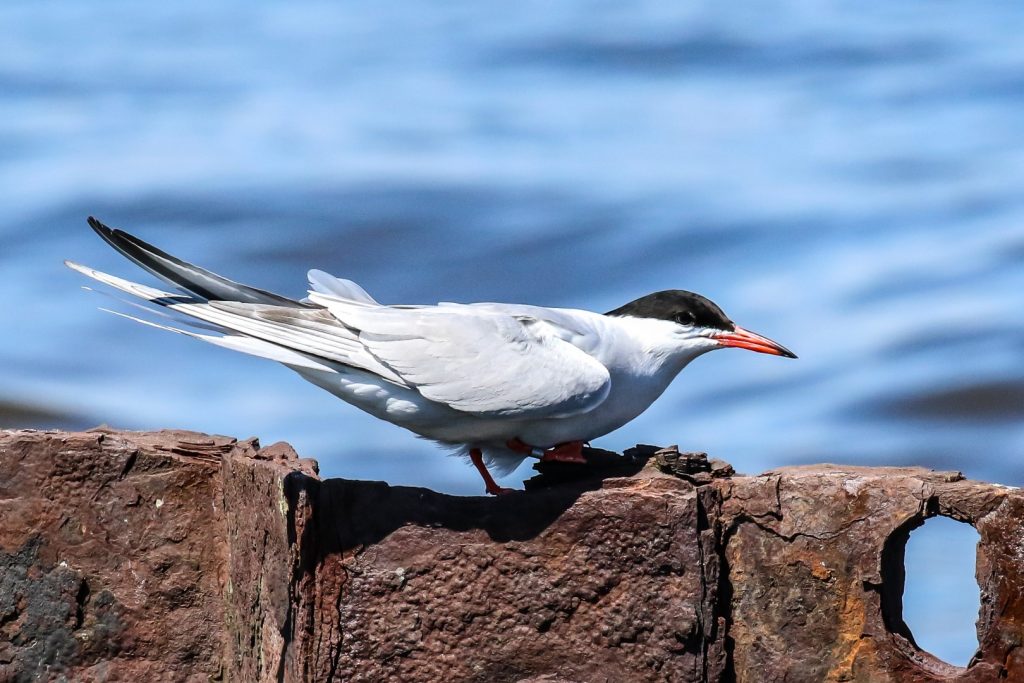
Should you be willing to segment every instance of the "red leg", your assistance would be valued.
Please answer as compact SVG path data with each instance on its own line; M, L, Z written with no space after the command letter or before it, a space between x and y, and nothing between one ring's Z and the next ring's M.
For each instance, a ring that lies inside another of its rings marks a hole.
M513 492L513 489L505 488L498 486L487 469L483 461L481 449L476 448L472 448L469 452L471 460L485 482L486 493L492 495L501 495Z

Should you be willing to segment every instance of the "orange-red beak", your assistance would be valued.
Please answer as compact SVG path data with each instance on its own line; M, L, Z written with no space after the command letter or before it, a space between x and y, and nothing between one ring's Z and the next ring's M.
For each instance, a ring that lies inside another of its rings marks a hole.
M779 344L765 337L736 326L734 330L718 333L714 337L721 346L741 348L761 353L783 356L789 358L798 358L795 354Z

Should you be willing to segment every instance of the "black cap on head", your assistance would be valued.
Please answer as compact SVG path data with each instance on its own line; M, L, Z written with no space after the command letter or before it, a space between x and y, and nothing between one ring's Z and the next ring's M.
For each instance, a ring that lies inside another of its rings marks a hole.
M666 290L646 295L605 314L611 316L628 316L666 320L682 324L724 330L733 330L735 326L719 307L707 298L692 292L681 290Z

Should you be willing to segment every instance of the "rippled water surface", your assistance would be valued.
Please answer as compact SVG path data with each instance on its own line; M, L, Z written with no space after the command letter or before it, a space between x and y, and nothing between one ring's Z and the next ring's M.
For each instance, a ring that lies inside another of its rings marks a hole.
M59 5L9 1L0 6L6 41L0 55L0 303L6 322L0 341L0 425L82 426L103 422L130 428L177 427L290 442L333 475L478 493L476 473L431 445L348 407L279 367L138 326L96 311L107 299L80 291L81 278L60 266L65 257L128 276L140 274L87 230L89 213L234 279L299 297L309 266L354 279L385 303L500 300L607 310L654 289L685 288L709 295L740 324L778 339L800 355L798 362L729 350L698 359L650 411L597 445L618 449L642 441L706 450L749 473L791 463L919 464L1010 484L1024 484L1024 45L1024 10L1009 2L932 6L903 0L876 5L793 2L772 4L670 3L375 3L344 11L330 4L64 2Z

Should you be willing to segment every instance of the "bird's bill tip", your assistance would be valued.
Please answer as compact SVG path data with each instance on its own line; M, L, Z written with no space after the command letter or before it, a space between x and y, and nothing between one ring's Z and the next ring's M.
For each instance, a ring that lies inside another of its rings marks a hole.
M797 358L796 354L773 340L737 326L734 330L723 332L714 337L721 347L729 347L740 348L758 352L790 358Z

